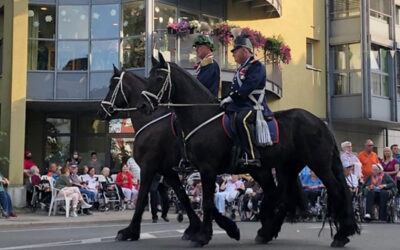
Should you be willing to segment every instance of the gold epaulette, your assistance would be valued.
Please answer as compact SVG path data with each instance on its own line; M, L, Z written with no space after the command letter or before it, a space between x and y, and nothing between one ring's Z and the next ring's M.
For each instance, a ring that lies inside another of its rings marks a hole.
M212 57L208 57L204 59L201 61L201 66L206 66L213 63L213 58Z

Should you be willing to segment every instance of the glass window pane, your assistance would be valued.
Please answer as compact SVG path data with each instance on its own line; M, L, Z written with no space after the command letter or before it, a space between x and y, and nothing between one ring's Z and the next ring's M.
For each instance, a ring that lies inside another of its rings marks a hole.
M92 71L99 70L108 70L106 69L112 70L113 68L113 64L117 66L117 68L119 64L118 61L118 53L119 41L117 40L107 40L103 41L92 41L91 65L91 69Z
M197 34L192 34L187 37L188 38L182 39L181 38L180 45L180 66L183 67L193 68L194 64L199 60L197 57L195 50L193 47L193 41L197 36Z
M121 53L122 59L121 63L122 67L127 68L144 67L145 59L145 45L144 38L129 38L127 39L123 39L121 43Z
M180 19L184 19L188 21L197 20L199 20L199 16L200 15L196 14L186 11L182 11L184 10L180 11Z
M176 22L176 12L177 14L176 8L168 5L157 2L155 2L154 21L154 27L155 31L159 32L162 30L167 30L167 26L168 22Z
M111 141L111 146L110 150L111 156L111 169L114 170L120 170L122 162L127 162L127 161L133 154L133 152L134 138L112 138Z
M58 59L57 66L58 70L87 70L88 54L88 41L58 41Z
M110 83L110 78L112 77L113 73L109 72L110 73L93 73L91 74L90 83L90 99L96 99L103 100L108 92Z
M30 38L48 38L55 39L55 6L43 5L29 5L28 16L29 17L28 32Z
M56 98L59 99L84 99L86 98L87 80L87 74L79 74L73 73L75 74L67 73L58 73L57 75L56 92Z
M157 59L158 55L158 51L162 53L166 61L172 62L176 62L176 54L177 56L176 45L177 40L175 36L176 35L168 34L164 31L158 31L154 36L155 48L153 52L154 55Z
M114 4L110 5L93 5L92 8L91 38L110 38L119 37L119 19L120 21L119 14L120 12L118 4Z
M372 47L371 50L370 57L370 61L371 69L374 70L380 70L380 62L379 49Z
M71 121L70 119L56 118L47 118L46 121L46 126L47 134L58 134L71 133Z
M215 24L223 21L222 20L221 18L212 17L205 15L202 16L203 21L207 22L211 27L214 27Z
M356 44L350 44L349 47L349 56L348 54L349 59L349 63L350 69L361 69L362 59L361 49L361 45L358 43Z
M100 120L96 117L85 115L79 117L78 128L78 132L84 134L93 134L106 133L107 131L107 122L103 120Z
M88 37L89 23L88 18L89 20L89 7L82 5L76 6L59 6L58 19L58 31L59 35L58 36L59 39L87 39Z
M362 93L362 76L361 72L350 72L350 94L357 94Z
M144 1L137 1L135 2L123 3L122 8L122 36L124 37L136 35L139 35L145 32L145 6Z
M388 97L389 95L388 80L388 76L383 76L382 74L381 79L382 77L382 82L381 91L382 89L381 95L384 96Z
M337 46L334 46L334 60L335 70L345 70L346 68L346 57L345 53L346 49L346 45L341 45Z
M105 156L105 149L107 148L106 143L107 145L107 140L105 136L95 136L97 135L89 136L82 135L77 137L77 145L76 149L79 153L79 154L82 158L82 160L83 164L88 164L91 160L91 154L92 152L96 152L98 160L101 164L102 165L104 164ZM95 172L97 173L95 174L101 174L99 173ZM83 166L83 165L80 165L80 167ZM106 166L101 166L104 167Z
M380 75L376 74L371 74L371 80L372 90L372 94L376 95L380 95L381 91L380 80Z
M55 66L55 42L51 41L29 40L28 43L28 70L54 70Z
M31 72L28 73L27 88L27 94L28 98L32 99L36 99L49 100L54 99L54 73L36 72L33 73Z
M134 133L134 130L132 122L130 118L125 118L127 119L116 119L110 120L109 125L109 133Z
M53 136L49 135L46 137L45 154L45 160L48 162L54 162L58 164L59 165L64 165L66 159L69 158L70 154L70 136Z
M306 51L307 55L306 62L307 65L313 66L313 46L312 42L308 41L307 42L306 47Z
M334 77L333 81L334 80L335 91L335 95L343 95L348 94L347 79L347 74L345 73L336 73L332 76Z
M388 50L382 49L380 51L381 67L381 71L382 71L387 73L388 71Z

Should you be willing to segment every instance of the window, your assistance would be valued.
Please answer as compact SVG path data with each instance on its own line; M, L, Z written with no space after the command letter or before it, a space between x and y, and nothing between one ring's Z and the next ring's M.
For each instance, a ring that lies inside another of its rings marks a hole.
M58 39L88 39L89 35L89 6L78 5L74 6L59 6L58 17Z
M331 0L330 3L330 17L334 19L339 18L346 18L360 15L360 0Z
M398 5L396 5L395 8L396 21L396 25L400 25L400 6Z
M45 160L48 162L55 162L60 165L63 165L66 159L69 158L70 153L71 133L71 120L62 118L47 118L45 124L46 132L45 155Z
M362 61L361 46L358 42L354 44L349 44L333 46L331 49L333 56L333 61L334 69L333 74L334 94L339 95L360 94L362 91L362 84L361 63Z
M389 97L389 89L388 85L389 79L388 69L389 57L389 50L379 46L375 45L371 45L370 63L371 67L371 76L372 94L380 96L384 96Z
M307 54L306 63L308 66L312 66L313 68L314 64L314 54L313 41L311 39L307 39L306 46L307 46L306 51Z
M74 70L72 71L87 70L88 62L88 41L58 41L58 70L69 71Z
M130 68L145 67L145 39L144 35L145 29L145 6L144 1L135 1L137 2L124 3L122 6L122 24L121 31L122 37L120 45L121 50L121 54L120 58L121 64L124 68Z
M93 5L92 8L91 36L92 39L101 38L117 38L119 35L119 13L120 13L118 4L113 4L111 5Z
M376 18L382 20L388 24L390 23L392 16L391 11L392 7L391 4L391 0L370 0L370 14L372 18Z
M49 5L29 5L28 16L28 34L29 38L28 45L28 70L55 70L55 31L56 13L55 6Z
M98 41L92 41L91 46L92 51L91 56L91 69L92 71L101 70L112 70L113 68L113 64L115 65L119 65L118 62L118 40L100 40Z
M154 26L155 32L154 41L157 49L156 53L160 52L163 53L164 58L168 61L176 62L176 40L175 36L167 34L167 26L168 22L177 22L177 10L176 8L159 2L155 2L154 16ZM157 57L157 54L153 55Z

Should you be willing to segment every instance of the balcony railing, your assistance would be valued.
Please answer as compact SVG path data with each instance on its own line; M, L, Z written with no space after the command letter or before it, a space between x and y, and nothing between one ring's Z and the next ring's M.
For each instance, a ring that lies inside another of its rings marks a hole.
M192 71L194 65L199 61L193 48L192 43L197 34L188 35L184 38L176 38L175 35L169 34L162 34L160 35L156 35L156 47L163 55L167 61L171 61L176 63L182 67ZM235 70L238 66L235 62L230 50L232 48L223 46L216 38L214 42L216 49L214 52L214 57L221 69L221 77L223 81L232 81ZM282 73L278 63L272 63L266 62L267 80L266 84L267 90L275 95L279 98L282 97Z
M236 5L240 4L247 3L249 8L253 9L258 8L264 8L269 17L280 17L282 14L282 0L233 0L233 4Z

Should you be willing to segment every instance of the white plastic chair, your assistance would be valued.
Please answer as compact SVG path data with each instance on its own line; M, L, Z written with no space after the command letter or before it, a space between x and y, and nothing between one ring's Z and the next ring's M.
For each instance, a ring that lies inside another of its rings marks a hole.
M66 219L67 218L69 217L70 207L72 199L71 197L67 197L63 191L63 196L58 196L61 190L54 187L54 183L55 184L53 180L50 180L50 183L52 195L49 209L49 213L48 216L52 215L51 214L52 209L53 211L53 215L55 215L57 210L57 203L61 201L64 201L65 203Z

